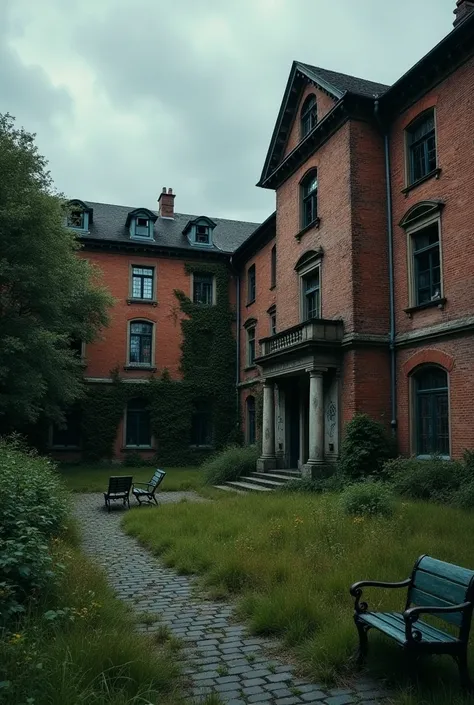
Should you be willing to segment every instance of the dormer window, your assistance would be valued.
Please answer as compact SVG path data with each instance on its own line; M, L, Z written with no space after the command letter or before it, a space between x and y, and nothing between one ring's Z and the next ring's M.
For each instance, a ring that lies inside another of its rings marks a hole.
M68 202L67 209L66 224L69 228L80 231L88 231L89 227L92 222L92 208L89 208L84 202L77 200L72 200Z
M214 222L205 216L202 216L194 220L189 221L183 231L183 234L187 236L188 240L191 245L203 247L213 247L212 236L213 229L217 226Z
M131 238L143 240L144 239L153 239L154 224L158 217L152 212L146 209L138 209L127 214L126 226L129 228L130 236Z

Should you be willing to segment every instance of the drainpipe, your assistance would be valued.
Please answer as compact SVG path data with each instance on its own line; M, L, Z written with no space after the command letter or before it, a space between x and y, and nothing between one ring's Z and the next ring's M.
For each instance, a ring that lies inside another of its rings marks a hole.
M379 100L375 100L374 111L375 118L383 134L384 142L385 167L386 185L387 219L388 250L389 268L389 310L390 322L389 339L390 361L391 408L391 423L392 435L396 437L397 421L396 357L395 338L395 311L394 288L393 240L393 228L391 184L390 161L389 138L388 130L385 129L380 117L379 106Z

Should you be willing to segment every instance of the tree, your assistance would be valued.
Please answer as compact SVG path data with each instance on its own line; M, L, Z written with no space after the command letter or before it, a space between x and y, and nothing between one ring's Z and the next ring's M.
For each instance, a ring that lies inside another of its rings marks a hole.
M108 321L108 309L113 300L100 282L99 271L77 254L80 246L74 234L65 227L65 202L55 191L45 158L39 154L33 135L22 129L16 129L13 117L0 114L0 427L2 431L33 423L43 414L56 421L63 419L63 411L82 396L83 388L81 362L73 348L74 341L92 342Z

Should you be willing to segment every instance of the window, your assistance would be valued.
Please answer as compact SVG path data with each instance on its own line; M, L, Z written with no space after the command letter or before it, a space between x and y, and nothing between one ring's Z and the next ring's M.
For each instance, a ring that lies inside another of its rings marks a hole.
M440 256L439 223L437 222L419 230L412 234L413 267L414 285L414 301L415 305L421 305L441 298L441 267Z
M256 420L255 403L255 399L252 395L246 398L246 425L247 445L254 445L256 442Z
M436 169L437 160L436 149L435 120L434 110L421 116L412 126L407 129L407 141L409 164L409 183L411 184L421 179Z
M254 263L248 270L248 275L247 273L248 280L247 303L249 304L255 301L256 295L256 268Z
M317 173L313 171L305 177L301 184L302 204L302 228L307 227L317 220L317 202L318 182Z
M317 120L317 108L316 97L312 94L306 98L301 111L301 138L303 138L316 126Z
M271 334L272 336L276 334L277 330L276 323L276 312L270 315L270 322Z
M81 441L81 412L79 408L76 408L65 414L64 424L60 426L55 424L52 428L52 432L51 445L56 448L79 448Z
M207 274L193 274L193 301L195 304L212 305L213 303L214 279L213 275Z
M150 222L148 218L139 216L136 218L135 229L135 233L134 233L136 237L146 237L146 238L150 237Z
M307 320L321 317L320 316L320 268L318 267L302 278L303 298L303 319Z
M151 447L151 432L150 413L145 400L139 399L133 399L128 402L126 414L126 434L125 443L126 447Z
M209 226L203 225L196 225L196 243L203 244L209 244L210 240L210 231Z
M254 365L256 354L256 330L255 325L247 329L247 364L249 367Z
M192 418L191 445L196 446L211 446L213 442L212 413L209 402L202 400L195 403Z
M271 288L272 288L276 286L276 263L277 265L276 256L276 246L273 246L271 252Z
M130 338L129 361L130 365L137 365L152 366L152 346L153 324L146 322L135 321L130 324Z
M153 293L154 268L136 267L132 267L132 298L136 299L153 300Z
M437 453L448 456L450 451L449 444L449 413L447 372L438 367L425 367L415 374L414 378L415 398L415 413L416 451L418 455L431 455Z
M67 226L73 228L84 230L85 228L85 215L84 211L78 208L74 208L69 211L67 219Z

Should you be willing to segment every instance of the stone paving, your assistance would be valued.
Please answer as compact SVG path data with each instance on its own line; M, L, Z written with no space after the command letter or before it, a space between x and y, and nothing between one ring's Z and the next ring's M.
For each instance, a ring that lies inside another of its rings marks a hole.
M77 495L76 514L81 526L84 549L104 568L117 595L138 613L155 613L160 621L153 624L137 624L137 630L152 632L167 624L174 635L186 643L182 653L186 660L183 669L190 682L189 703L202 702L207 694L217 693L225 705L312 705L376 705L383 702L387 695L378 684L363 678L349 688L331 688L296 677L294 666L270 655L268 651L272 644L267 640L249 636L244 627L232 620L233 608L230 604L213 602L199 596L192 577L178 575L174 570L165 567L134 539L123 532L119 525L124 512L120 507L108 513L103 509L103 499L101 494ZM159 504L177 502L186 499L193 501L207 501L192 492L160 492ZM144 507L141 511L160 511L159 507Z

